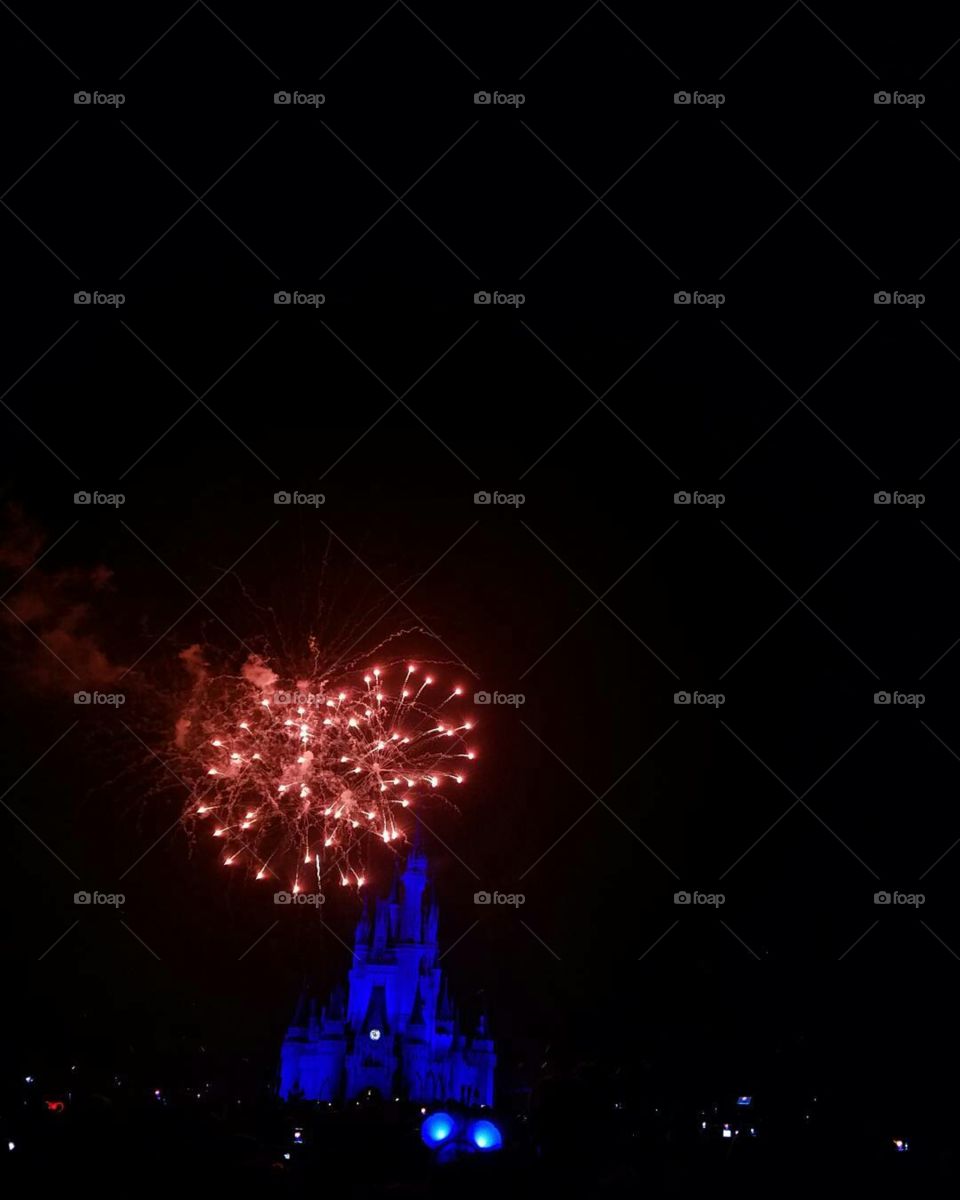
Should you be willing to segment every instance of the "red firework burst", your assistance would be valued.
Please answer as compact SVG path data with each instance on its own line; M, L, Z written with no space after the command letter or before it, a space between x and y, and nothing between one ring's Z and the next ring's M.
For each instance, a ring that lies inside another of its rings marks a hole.
M424 795L464 781L466 764L476 756L464 741L474 722L445 715L444 710L461 696L461 687L447 688L413 664L370 669L360 678L297 680L284 689L274 672L260 661L248 664L240 675L205 679L178 731L179 759L193 792L184 818L191 824L202 821L224 845L223 865L246 864L260 880L272 876L290 880L291 891L304 889L304 866L315 866L318 887L324 863L339 864L341 883L364 882L358 866L360 843L372 836L388 843L404 835L400 815Z

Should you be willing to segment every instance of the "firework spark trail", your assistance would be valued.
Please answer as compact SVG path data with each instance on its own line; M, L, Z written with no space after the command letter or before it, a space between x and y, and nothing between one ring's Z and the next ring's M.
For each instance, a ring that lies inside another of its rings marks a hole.
M298 679L284 691L280 679L262 659L251 658L238 676L205 676L179 728L178 758L192 792L184 819L192 826L200 822L224 844L223 865L245 864L261 879L276 877L298 892L310 885L313 865L319 886L322 860L338 856L342 883L364 883L357 865L361 844L372 835L388 844L404 834L399 814L425 795L464 781L466 764L476 756L465 740L474 723L446 713L461 693L459 686L448 691L413 664L370 669L361 677ZM431 705L431 693L446 697Z

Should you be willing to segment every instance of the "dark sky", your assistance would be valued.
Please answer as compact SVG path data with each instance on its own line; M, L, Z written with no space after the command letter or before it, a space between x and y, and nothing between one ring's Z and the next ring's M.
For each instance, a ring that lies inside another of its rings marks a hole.
M873 6L795 7L774 30L766 5L692 15L627 4L583 6L433 5L357 6L311 13L284 3L250 14L195 8L174 28L179 6L102 6L101 17L32 12L36 35L3 16L9 129L0 230L10 305L1 355L5 602L4 647L5 953L24 1052L156 1057L181 1034L269 1058L304 974L324 985L346 970L356 899L335 891L322 913L281 912L172 827L185 795L138 740L163 759L186 682L176 656L191 643L236 655L237 640L335 638L393 607L369 635L426 626L445 643L411 632L399 653L450 659L465 688L524 694L523 706L478 709L481 758L456 810L427 810L450 976L468 1012L484 999L503 1045L654 1058L668 1042L724 1044L757 1064L801 1031L854 1061L910 1063L950 1046L960 939L953 885L960 771L955 404L960 339L955 336L957 128L949 59L919 79L953 39L932 4L911 25ZM110 688L129 665L122 711L74 707L75 689ZM78 910L78 889L124 892L123 912ZM479 888L525 894L520 910L475 907ZM323 492L321 509L276 507L275 491ZM926 94L924 108L874 105L881 88ZM124 493L123 508L75 506L78 490ZM724 894L721 909L675 905L679 890ZM125 95L123 107L72 104L79 89ZM325 95L323 107L274 105L280 89ZM275 305L279 290L324 294L323 307ZM874 905L881 890L924 894L923 907ZM123 307L73 304L79 290L124 294ZM478 490L523 494L522 507L475 505ZM722 693L722 707L675 705L675 692ZM473 104L479 90L524 94L524 106ZM724 106L674 104L681 89L725 95ZM924 306L874 304L879 290L924 294ZM874 704L875 692L923 693L923 706ZM923 493L924 505L876 505L875 492ZM477 291L523 294L523 306L474 304ZM675 504L676 491L722 494L723 506ZM676 291L723 295L723 306L674 304ZM375 851L370 873L386 884L390 855Z

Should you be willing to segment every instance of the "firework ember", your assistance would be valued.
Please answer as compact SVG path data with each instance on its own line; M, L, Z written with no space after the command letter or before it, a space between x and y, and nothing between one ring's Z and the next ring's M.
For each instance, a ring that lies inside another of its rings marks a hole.
M426 794L438 794L464 782L469 762L476 756L465 741L473 723L456 715L462 689L444 685L432 674L412 664L371 669L343 680L298 680L282 691L279 678L260 660L249 660L241 675L207 678L178 729L181 767L193 790L185 818L223 843L223 865L252 869L258 879L278 878L297 892L318 886L324 871L338 864L341 883L364 884L359 862L361 844L371 836L389 844L408 832L402 814Z

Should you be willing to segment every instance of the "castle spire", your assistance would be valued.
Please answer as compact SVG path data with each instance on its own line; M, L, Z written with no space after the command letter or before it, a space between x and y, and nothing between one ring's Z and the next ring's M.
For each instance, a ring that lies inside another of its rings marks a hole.
M412 866L416 865L426 872L428 860L425 837L422 824L418 821L414 829L406 859L406 865L408 869Z
M424 895L428 882L428 860L423 846L420 829L418 825L400 877L401 895L400 938L403 942L421 944L424 940Z
M369 893L365 893L363 900L361 914L357 924L355 935L355 946L359 946L368 944L370 940L372 932L372 928Z

